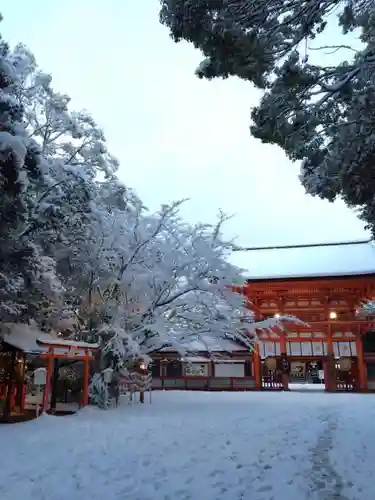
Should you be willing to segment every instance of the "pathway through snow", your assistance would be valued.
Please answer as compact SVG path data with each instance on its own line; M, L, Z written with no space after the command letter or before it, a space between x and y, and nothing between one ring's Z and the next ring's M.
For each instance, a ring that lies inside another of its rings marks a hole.
M0 500L184 500L305 500L373 500L372 475L375 456L374 437L375 397L370 395L330 395L322 393L232 393L166 392L154 394L152 405L129 406L124 403L119 409L105 412L90 408L72 417L43 417L37 421L0 427L2 457L0 471Z

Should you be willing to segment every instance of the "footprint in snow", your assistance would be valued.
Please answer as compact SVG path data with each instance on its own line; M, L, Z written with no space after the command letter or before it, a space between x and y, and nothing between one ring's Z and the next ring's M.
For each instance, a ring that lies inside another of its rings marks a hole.
M209 477L211 477L212 478L223 474L223 471L218 469L216 469L214 470L209 473Z
M257 490L257 492L261 493L264 492L268 492L272 490L274 488L270 485L264 485L260 487Z

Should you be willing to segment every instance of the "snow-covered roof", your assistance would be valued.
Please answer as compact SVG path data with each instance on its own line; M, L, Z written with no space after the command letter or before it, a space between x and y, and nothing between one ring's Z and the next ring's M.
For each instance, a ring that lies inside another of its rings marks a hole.
M20 323L6 323L1 325L0 338L6 343L28 354L38 354L47 352L48 348L43 346L45 344L54 345L63 347L57 352L68 352L68 349L62 349L72 347L79 350L80 349L84 350L88 348L98 348L100 344L95 344L84 342L68 340L64 340L52 333L44 333L35 325L31 325ZM84 351L81 355L85 355Z
M58 338L52 334L48 334L41 332L41 330L34 325L30 325L21 323L5 323L1 325L0 336L4 342L26 353L30 354L34 353L37 354L46 352L46 348L42 347L38 342L38 340L42 339L49 342Z
M375 249L374 242L368 240L340 243L330 243L310 245L305 245L270 247L257 247L244 249L241 253L241 266L247 269L245 275L247 279L252 280L278 279L285 278L305 278L364 275L375 274ZM245 254L248 262L246 265Z
M202 340L193 340L189 342L182 344L186 351L191 352L224 352L243 351L247 349L241 346L229 339L220 338L216 338L208 336L202 336ZM176 347L171 346L163 349L162 352L176 352Z
M200 356L193 356L189 357L185 357L180 360L189 363L210 363L213 361L216 363L225 363L229 364L238 363L240 364L245 362L243 359L239 360L231 359L225 359L217 358L213 359Z
M191 357L186 357L182 358L182 361L189 363L194 363L192 362L199 363L210 363L212 359L201 356L193 356Z
M52 339L52 337L48 338L45 336L40 336L37 340L38 344L42 345L44 344L48 344L52 346L72 347L78 349L85 349L89 348L96 349L101 346L97 343L91 343L79 341L69 340L65 340L57 337Z

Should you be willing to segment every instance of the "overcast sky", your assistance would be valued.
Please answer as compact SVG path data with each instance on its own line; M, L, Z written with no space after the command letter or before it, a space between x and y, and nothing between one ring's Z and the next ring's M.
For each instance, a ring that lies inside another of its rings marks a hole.
M121 160L119 176L124 183L134 188L152 210L163 202L184 198L191 198L182 214L191 221L213 221L218 208L236 216L226 226L226 234L231 237L237 236L239 245L293 244L325 241L360 239L366 236L361 222L342 203L332 204L307 196L297 178L299 166L288 161L280 148L265 145L249 136L250 107L258 103L260 94L249 84L234 78L226 81L200 81L193 74L201 58L200 53L187 43L175 44L169 39L168 30L158 23L159 1L103 0L35 0L21 4L12 0L4 0L0 8L5 18L0 30L4 38L12 44L22 41L33 51L41 68L53 74L54 89L70 94L74 109L87 108L105 131L111 152ZM249 254L237 254L235 262L248 268Z

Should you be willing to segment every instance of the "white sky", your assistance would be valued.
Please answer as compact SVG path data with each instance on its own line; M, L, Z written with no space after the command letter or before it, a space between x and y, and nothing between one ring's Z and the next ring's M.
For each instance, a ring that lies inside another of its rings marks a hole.
M360 239L366 236L361 222L342 203L332 204L307 196L297 178L298 165L293 165L277 147L264 145L249 135L250 107L257 104L260 94L249 84L236 79L211 81L200 81L193 74L202 56L190 45L172 43L167 30L158 23L159 0L136 1L126 0L36 0L24 2L21 10L18 2L7 0L0 10L5 17L0 29L4 38L12 44L22 41L33 51L40 66L52 74L55 89L71 95L73 108L87 108L105 131L111 152L121 160L119 176L124 183L135 188L146 204L154 210L161 203L187 197L191 198L182 214L190 221L213 221L218 208L236 215L226 226L226 236L237 236L239 244L250 246L274 244L293 244L325 241ZM248 267L249 254L241 253L234 258L237 264Z

